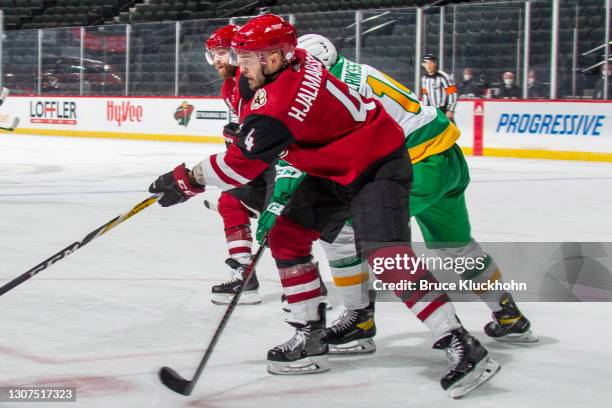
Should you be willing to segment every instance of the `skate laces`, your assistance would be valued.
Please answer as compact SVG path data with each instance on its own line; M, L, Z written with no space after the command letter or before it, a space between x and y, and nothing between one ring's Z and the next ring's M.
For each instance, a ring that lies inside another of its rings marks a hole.
M243 272L247 269L243 266L239 266L241 267L234 268L228 265L230 269L231 276L230 280L227 281L227 283L232 283L238 280L243 280Z
M233 274L233 276L228 280L222 283L221 286L231 286L237 283L239 283L243 281L242 275L240 274Z
M464 349L461 341L458 337L453 335L450 343L446 350L447 357L448 361L448 366L450 370L454 370L458 365L462 359L464 354Z
M243 276L244 268L240 268L236 269L232 269L231 273L232 275L232 280L243 280Z
M352 326L356 319L358 315L357 311L351 310L345 310L340 316L340 317L333 322L331 329L335 332L339 332L344 330Z
M309 326L300 327L296 328L296 331L293 337L286 342L277 347L283 351L283 352L292 351L296 349L306 342L307 339L310 334L311 330ZM287 322L291 324L288 320Z

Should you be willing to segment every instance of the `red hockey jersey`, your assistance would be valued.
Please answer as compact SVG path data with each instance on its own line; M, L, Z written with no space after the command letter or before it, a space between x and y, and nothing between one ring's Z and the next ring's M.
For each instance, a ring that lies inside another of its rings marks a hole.
M330 179L346 186L354 181L373 163L403 146L404 134L401 128L386 112L378 101L365 98L328 73L320 62L302 50L298 49L294 61L272 82L260 88L244 107L241 117L242 127L238 143L230 147L227 152L211 156L201 163L203 179L198 182L227 189L246 183L254 178L279 156L297 168L311 175Z
M221 95L224 101L228 107L234 115L239 115L241 108L241 99L237 85L238 81L240 77L240 70L237 68L236 75L232 78L225 79L222 85L221 91Z

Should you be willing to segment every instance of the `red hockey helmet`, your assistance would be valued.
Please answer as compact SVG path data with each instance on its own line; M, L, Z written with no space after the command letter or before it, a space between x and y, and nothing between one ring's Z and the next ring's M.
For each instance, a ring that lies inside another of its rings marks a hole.
M273 14L265 14L252 19L241 28L235 35L231 44L233 55L239 54L256 53L262 60L261 62L265 64L265 58L262 59L264 53L268 51L280 50L287 61L292 60L297 43L297 34L295 29L292 25L282 18Z
M232 40L235 34L240 28L239 26L233 24L229 24L214 31L206 42L205 45L207 62L212 65L214 64L216 54L220 54L219 57L223 57L228 55Z

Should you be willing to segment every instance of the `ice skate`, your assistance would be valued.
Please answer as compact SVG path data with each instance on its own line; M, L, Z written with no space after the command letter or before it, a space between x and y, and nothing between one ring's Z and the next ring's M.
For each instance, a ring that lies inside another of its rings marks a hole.
M325 325L325 306L321 303L318 308L320 318L316 321L311 321L287 320L288 323L296 329L296 331L292 338L286 342L269 350L267 358L268 360L268 372L272 374L283 375L293 375L310 374L324 372L331 369L327 358L328 348Z
M233 258L228 258L225 263L231 268L232 277L229 281L213 286L211 299L212 303L220 305L229 304L234 296L240 289L244 281L243 275L248 266L241 264ZM253 275L249 281L240 298L238 304L245 305L252 305L261 303L261 298L258 292L259 284L254 270Z
M327 330L328 342L330 346L330 354L335 355L347 355L372 353L376 351L376 346L373 338L376 333L376 328L374 318L374 302L371 302L366 308L353 310L345 310L339 318Z
M527 343L537 342L539 339L531 330L531 325L529 320L523 316L513 300L511 294L506 293L500 302L502 309L492 313L493 321L488 323L484 328L486 334L496 340L502 342Z
M461 398L479 386L493 377L500 369L499 363L489 357L486 349L482 346L478 340L471 335L462 327L452 331L447 335L441 338L434 344L433 348L438 349L444 349L447 354L449 371L444 375L440 381L442 388L448 392L450 397L455 398Z

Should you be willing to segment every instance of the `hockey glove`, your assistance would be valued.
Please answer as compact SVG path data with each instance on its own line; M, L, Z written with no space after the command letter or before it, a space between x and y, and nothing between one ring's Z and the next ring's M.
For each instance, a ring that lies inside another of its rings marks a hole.
M158 177L149 187L149 192L154 193L163 193L163 197L158 202L162 207L166 207L181 203L196 195L205 191L205 186L201 185L189 180L188 173L184 163L175 168L174 170Z
M229 148L231 145L236 143L238 139L238 135L240 131L240 125L237 123L231 122L224 126L223 135L225 140L226 148Z
M275 223L277 216L281 214L282 210L284 209L284 205L280 203L276 202L271 202L267 207L265 211L262 212L258 220L258 226L256 234L256 238L259 243L262 244L264 240L268 235Z
M274 192L269 204L266 209L261 214L258 221L258 228L256 234L256 238L261 245L264 238L269 234L275 222L278 215L280 215L283 209L287 204L305 177L305 173L302 172L283 160L279 160L276 166L276 175Z

